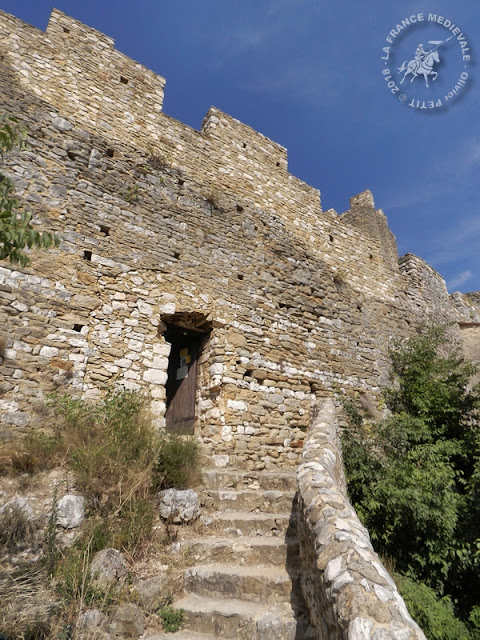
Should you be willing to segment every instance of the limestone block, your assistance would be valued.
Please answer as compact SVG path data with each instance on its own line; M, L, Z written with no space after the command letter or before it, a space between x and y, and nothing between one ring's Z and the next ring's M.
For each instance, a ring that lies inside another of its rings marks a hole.
M96 297L79 294L77 294L72 297L71 303L76 306L87 310L92 311L99 307L100 303L100 299Z
M14 512L12 511L22 512L25 517L30 520L34 520L34 512L27 499L16 494L13 498L3 505L0 509L0 514L9 513Z
M53 357L58 356L60 350L56 347L43 346L40 350L40 355L44 357Z
M168 570L168 566L166 565L158 568L158 573L153 577L141 580L134 585L133 589L137 596L139 604L146 610L152 610L158 607L165 598L168 588L169 581Z
M164 385L166 382L168 377L167 372L159 369L149 369L143 373L143 381L149 382L153 384Z
M109 633L115 636L119 636L125 638L137 638L144 633L144 616L141 608L137 605L130 603L128 603L115 608L110 617Z
M137 304L138 310L140 314L145 315L149 317L153 315L153 308L150 304L146 303L141 300L138 300Z
M58 116L54 118L53 117L52 125L61 131L65 132L71 130L73 126L67 119Z
M153 345L153 351L156 355L168 357L170 354L171 349L171 345L169 343L165 342L166 343L158 343Z
M246 403L244 401L240 401L229 399L227 403L227 406L234 411L236 411L241 413L246 412L248 408Z
M211 376L222 375L224 372L224 365L221 363L215 363L210 366L209 371Z
M184 523L196 520L200 514L200 502L198 494L192 489L183 490L169 489L158 493L160 516L166 520L171 520L175 523Z
M27 427L30 423L31 418L29 414L22 412L8 412L3 414L2 418L5 423L13 425L17 427L23 428Z
M108 617L98 609L88 609L81 613L77 619L75 626L75 637L79 640L99 640L104 637L101 628Z
M27 312L29 309L28 305L25 304L17 301L13 301L10 306L17 310L19 312Z
M118 583L123 584L128 571L128 567L123 556L118 550L111 548L107 548L95 554L90 565L90 573L93 577L93 581L101 588L107 588Z
M168 358L164 356L158 356L154 357L152 362L150 366L155 369L162 369L166 370L168 367Z
M214 454L212 457L213 462L215 467L218 468L224 468L228 466L230 462L230 456L227 454Z
M63 527L68 529L75 528L81 525L85 517L85 508L84 510L85 501L83 497L71 494L65 494L59 501L57 507L57 523Z

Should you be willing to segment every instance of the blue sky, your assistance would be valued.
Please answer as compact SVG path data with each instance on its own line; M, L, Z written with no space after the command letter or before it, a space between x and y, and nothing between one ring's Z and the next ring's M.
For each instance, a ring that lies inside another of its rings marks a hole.
M118 49L167 79L164 112L198 129L209 106L214 105L288 148L290 172L321 190L323 209L334 208L340 213L348 209L350 197L367 188L373 191L377 207L385 212L398 243L400 255L410 252L421 256L443 275L450 291L480 291L480 104L478 55L480 51L480 3L469 0L457 5L447 0L431 0L431 4L385 0L338 0L328 3L317 0L55 0L0 0L0 8L44 30L53 6L114 38ZM439 60L431 69L438 72L438 78L420 76L413 79L397 72L403 61L412 59L420 42L427 52L437 48ZM467 72L468 80L445 105L445 96ZM415 107L429 100L443 104L430 110ZM427 18L431 13L450 20L442 25ZM396 30L396 25L413 15L416 22ZM399 88L393 95L386 84L392 82ZM399 98L400 92L408 96L404 103Z

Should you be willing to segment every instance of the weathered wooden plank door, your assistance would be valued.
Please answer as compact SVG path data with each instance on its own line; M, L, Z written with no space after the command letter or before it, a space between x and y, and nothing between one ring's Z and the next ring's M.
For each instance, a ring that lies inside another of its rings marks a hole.
M180 330L169 333L168 340L171 344L171 351L169 359L168 376L166 388L167 403L166 418L166 428L179 434L193 434L193 430L196 411L196 394L197 362L202 336L195 336Z

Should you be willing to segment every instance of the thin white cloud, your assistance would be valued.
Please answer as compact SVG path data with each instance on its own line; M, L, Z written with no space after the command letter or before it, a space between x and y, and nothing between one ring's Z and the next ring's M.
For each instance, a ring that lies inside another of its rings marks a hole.
M431 252L426 252L425 259L436 268L440 270L459 262L460 257L463 262L468 261L477 272L480 267L480 256L478 250L480 239L480 215L476 214L462 220L454 227L450 224L446 225L442 225L442 229L433 235L431 245L433 249Z
M465 270L452 279L447 282L447 289L451 292L457 290L457 288L461 286L466 282L471 279L473 273L469 270Z

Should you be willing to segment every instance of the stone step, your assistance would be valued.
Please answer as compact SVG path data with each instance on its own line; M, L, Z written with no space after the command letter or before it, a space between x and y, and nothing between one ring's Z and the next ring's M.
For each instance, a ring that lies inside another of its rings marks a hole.
M209 508L219 511L242 511L270 513L268 512L279 513L284 512L291 513L295 492L291 491L271 490L252 490L248 489L228 490L223 489L221 490L210 489L204 495L203 503Z
M229 469L208 469L203 472L203 481L206 488L220 490L233 489L270 490L291 491L295 492L297 489L296 477L295 472L283 472L279 471L271 472L254 472L256 471L245 472Z
M179 548L187 553L189 558L197 564L202 563L228 563L244 565L257 565L282 566L291 565L295 567L298 550L298 543L294 538L285 540L280 537L270 537L266 538L245 536L237 538L215 537L203 538L182 542Z
M267 606L235 599L217 599L200 597L192 594L174 603L175 607L183 610L186 626L202 634L212 634L217 638L233 638L237 640L306 640L311 637L309 627L303 619L297 620L291 606L286 604L282 606Z
M218 564L191 567L184 574L184 587L187 593L193 593L201 597L233 599L239 599L257 603L270 604L288 603L298 598L298 575L277 567L271 567L227 565Z
M291 514L287 513L272 513L268 514L226 511L212 514L213 520L213 526L230 535L245 536L260 536L269 537L276 536L281 537L284 539L294 537L295 533L295 527L293 522L291 522Z

